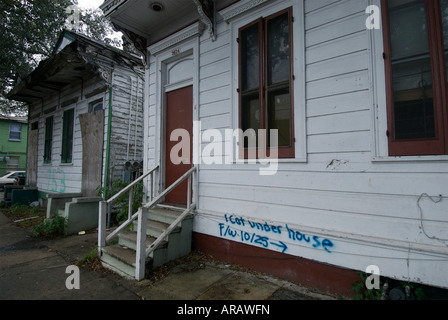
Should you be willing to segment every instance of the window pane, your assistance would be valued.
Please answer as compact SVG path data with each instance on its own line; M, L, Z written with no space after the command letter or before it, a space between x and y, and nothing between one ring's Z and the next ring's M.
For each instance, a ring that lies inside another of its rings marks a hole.
M290 40L289 23L288 12L272 19L267 22L267 63L268 85L285 81L288 81L290 77Z
M393 85L394 93L394 140L431 138L435 138L435 122L434 115L432 74L429 47L427 20L425 0L388 0L389 6Z
M244 132L249 129L254 129L257 135L259 128L260 130L260 103L258 93L247 95L242 98L242 106L241 115L242 119L241 128ZM244 144L244 148L247 148L249 146L246 138ZM255 147L252 144L251 147Z
M448 49L448 0L440 0L441 10L442 22L443 30L444 44L444 48L447 49Z
M53 117L50 117L46 119L46 123L45 140L44 159L45 162L47 163L51 161L52 150L52 146L53 126Z
M430 61L429 57L404 63L393 64L393 75L394 97L395 102L394 109L395 139L435 138L435 128L433 98L432 79Z
M292 145L291 136L291 102L290 97L289 86L287 87L273 89L268 92L268 134L271 129L278 129L278 147L288 147ZM268 139L269 144L270 139Z
M241 50L242 64L241 68L242 76L242 90L244 91L258 88L260 82L259 73L260 61L259 56L260 52L259 33L258 24L254 24L254 25L245 29L241 33L241 38L240 40L242 44Z
M392 58L393 59L428 53L429 48L427 22L425 0L416 0L412 1L398 0L389 0L390 29Z
M11 123L10 126L10 130L9 139L12 140L21 140L21 129L22 127L20 123Z
M10 136L9 139L12 140L21 140L21 133L19 132L10 132Z
M62 153L62 162L65 163L70 163L72 160L72 156L73 136L74 114L74 109L64 112L64 126L63 130Z
M448 0L442 0L440 1L441 9L442 22L443 32L444 45L445 55L445 66L447 69L447 75L448 73Z

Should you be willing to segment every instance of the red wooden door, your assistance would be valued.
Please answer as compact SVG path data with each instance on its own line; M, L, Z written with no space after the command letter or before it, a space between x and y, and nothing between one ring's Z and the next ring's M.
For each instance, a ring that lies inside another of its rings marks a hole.
M165 170L165 187L167 188L192 167L192 138L193 116L192 108L193 100L193 93L192 86L189 86L166 93L166 137ZM185 129L189 134L189 159L185 158L187 154L180 152L175 152L174 157L171 152L173 148L181 142L181 138L177 141L171 141L171 133L177 129ZM186 204L187 200L187 190L188 182L186 180L165 197L165 202L176 204ZM184 161L178 164L180 158Z

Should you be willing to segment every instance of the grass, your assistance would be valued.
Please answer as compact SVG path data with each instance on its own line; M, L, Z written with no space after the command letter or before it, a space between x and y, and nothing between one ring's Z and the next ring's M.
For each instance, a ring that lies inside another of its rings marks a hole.
M0 209L3 214L11 220L14 221L17 226L24 228L32 228L38 225L44 221L46 217L46 212L38 207L31 207L24 205L20 204L16 204L9 208L2 208Z
M22 228L31 229L33 237L40 238L51 239L63 237L66 223L65 218L56 215L53 219L46 220L46 211L38 207L32 207L21 204L15 204L9 208L0 208L1 212L11 220L18 226Z

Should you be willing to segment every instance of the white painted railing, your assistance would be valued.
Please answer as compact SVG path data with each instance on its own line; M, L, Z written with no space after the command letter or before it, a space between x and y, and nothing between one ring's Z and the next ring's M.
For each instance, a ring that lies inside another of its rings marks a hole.
M132 223L137 217L137 213L132 216L131 217L132 211L133 193L134 187L144 179L150 175L149 190L149 196L151 201L153 198L153 189L154 175L157 170L160 166L155 166L155 167L134 181L112 197L105 201L101 201L99 204L99 213L98 236L98 250L100 254L102 249L106 244L106 243L116 236L124 229ZM128 219L113 232L106 238L106 230L107 210L108 206L115 202L119 198L127 192L129 192L128 215Z
M192 190L192 178L195 182L196 167L193 167L155 198L152 197L152 186L151 189L151 201L142 207L133 215L128 217L127 221L121 225L113 232L109 236L105 236L105 223L107 206L110 200L116 200L119 196L115 196L107 201L100 203L99 216L99 240L98 240L99 254L101 252L101 248L105 246L107 242L114 238L130 224L137 219L137 236L135 272L135 278L139 281L144 279L146 258L159 246L162 241L167 238L176 227L180 223L196 208L195 204L191 202ZM175 221L146 249L146 231L147 213L149 209L155 206L160 202L175 188L186 180L188 180L187 195L187 207ZM151 173L151 187L153 182L153 173L159 168L156 167L140 178L142 179ZM122 195L127 191L132 190L133 187L128 186L118 194Z

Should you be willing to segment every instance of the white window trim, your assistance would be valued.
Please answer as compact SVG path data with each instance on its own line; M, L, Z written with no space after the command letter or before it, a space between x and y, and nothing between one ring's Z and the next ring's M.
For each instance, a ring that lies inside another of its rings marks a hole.
M16 122L12 122L10 123L9 132L9 141L16 142L20 142L22 141L22 137L23 125L20 123ZM20 133L20 137L19 139L13 138L11 138L11 133ZM14 125L19 125L20 127L20 131L12 130Z
M293 27L293 46L294 58L293 63L295 80L293 85L294 89L294 116L295 158L285 159L277 159L281 163L301 162L306 163L307 159L306 115L305 62L305 49L304 0L297 0L295 1L272 1L265 3L267 1L246 1L241 4L254 4L245 6L240 5L231 12L239 12L228 17L226 21L229 23L230 27L231 41L230 39L232 78L231 84L232 110L232 123L234 131L239 128L239 98L237 92L239 85L238 45L237 41L239 28L261 17L266 17L287 8L292 7L294 20ZM236 156L235 163L243 163L247 161Z
M400 162L407 161L411 162L428 161L448 161L448 155L422 156L389 156L388 143L388 139L386 133L388 129L387 116L387 107L385 66L383 57L384 49L383 30L381 24L381 29L377 30L376 29L368 30L370 57L370 81L371 85L372 127L372 162ZM369 5L375 5L381 8L381 0L369 0Z

